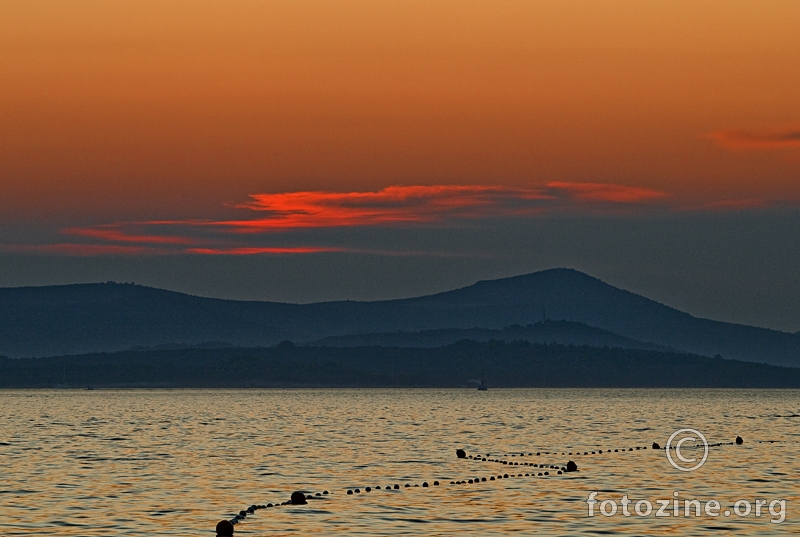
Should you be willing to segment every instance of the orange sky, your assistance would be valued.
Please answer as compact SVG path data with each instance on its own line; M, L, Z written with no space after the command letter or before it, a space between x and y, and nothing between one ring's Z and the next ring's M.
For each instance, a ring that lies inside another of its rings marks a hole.
M481 185L536 189L555 182L623 185L664 192L676 205L736 207L743 200L800 201L800 1L625 1L321 1L59 1L11 0L0 3L0 211L5 219L55 219L68 225L98 225L130 220L220 218L230 204L247 203L250 195L302 191L377 191L392 185Z

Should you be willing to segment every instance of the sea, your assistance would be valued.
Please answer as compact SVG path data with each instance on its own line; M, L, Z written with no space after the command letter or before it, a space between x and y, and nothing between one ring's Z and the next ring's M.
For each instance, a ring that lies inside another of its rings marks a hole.
M492 389L484 392L473 389L20 390L0 391L0 536L72 536L215 535L216 524L258 505L235 525L235 535L481 535L738 535L785 535L800 534L800 390L700 390ZM670 446L687 437L679 452L664 449L672 434L690 428L706 438L707 450L695 432L677 434ZM283 505L296 490L311 496L306 505ZM567 461L574 461L578 471L565 472Z

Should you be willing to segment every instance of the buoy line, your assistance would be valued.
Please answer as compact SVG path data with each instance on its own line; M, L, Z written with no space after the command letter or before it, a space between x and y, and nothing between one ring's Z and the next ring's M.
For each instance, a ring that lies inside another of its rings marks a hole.
M456 449L457 459L496 463L504 465L526 467L530 469L525 473L506 473L488 476L471 477L461 480L450 480L449 485L455 486L467 484L487 483L504 479L528 477L550 477L563 476L578 471L577 464L570 459L564 466L551 463L510 461L502 458L493 458L489 455L468 455L464 449ZM294 491L288 501L264 504L254 504L240 511L230 519L221 520L216 526L217 537L229 537L233 535L234 526L259 510L279 507L285 505L306 505L309 501L325 499L331 495L327 489L322 492L308 493L301 491ZM374 491L399 491L412 488L430 488L430 484L426 480L421 484L406 483L402 486L397 483L386 485L383 489L381 485L363 487L364 494ZM591 451L555 452L536 452L535 456L549 455L560 456L576 456L612 453L612 449L596 449ZM627 453L649 449L656 450L665 450L655 441L649 448L640 446L614 449L614 453ZM712 447L743 444L742 438L738 436L734 442L708 444ZM362 487L351 487L344 489L346 495L362 494ZM516 452L512 454L498 455L502 457L513 458L518 456ZM434 479L432 486L448 486ZM779 441L757 441L757 443L774 443ZM526 457L525 452L520 452L519 457ZM534 456L533 452L528 452L528 457ZM529 470L534 467L539 471Z

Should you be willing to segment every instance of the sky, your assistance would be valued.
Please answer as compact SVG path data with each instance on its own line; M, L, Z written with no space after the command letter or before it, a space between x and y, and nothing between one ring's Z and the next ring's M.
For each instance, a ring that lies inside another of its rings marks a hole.
M7 0L0 9L0 287L106 281L130 281L207 296L297 302L413 296L463 286L477 281L566 265L699 316L792 331L800 330L800 44L797 34L800 6L797 1L482 1L175 1Z

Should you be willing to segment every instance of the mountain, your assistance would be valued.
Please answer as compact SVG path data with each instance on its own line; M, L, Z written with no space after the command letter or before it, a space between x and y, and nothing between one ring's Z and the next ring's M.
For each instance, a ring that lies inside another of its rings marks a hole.
M311 346L350 347L363 347L367 346L388 347L439 347L465 340L481 342L493 341L526 341L532 343L578 345L615 348L666 351L674 350L667 347L646 343L623 337L608 331L569 321L556 321L549 320L529 325L514 325L506 327L501 330L481 328L461 329L441 329L410 332L389 332L332 336L306 343Z
M546 319L571 321L608 331L622 337L707 356L720 354L726 358L783 365L800 366L800 335L698 318L614 286L572 269L553 269L520 276L480 282L460 289L417 298L368 302L344 301L300 305L269 302L248 302L205 298L129 284L110 283L0 289L0 354L16 357L124 350L132 347L171 344L193 345L210 341L222 341L241 346L273 345L283 340L306 342L347 334L481 328L498 330L511 325L529 325Z

